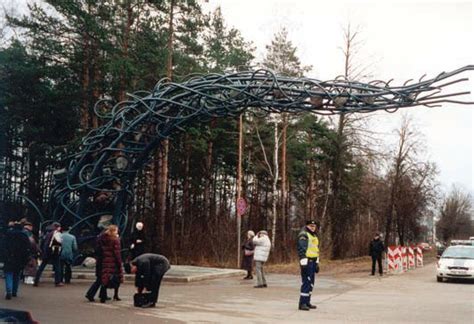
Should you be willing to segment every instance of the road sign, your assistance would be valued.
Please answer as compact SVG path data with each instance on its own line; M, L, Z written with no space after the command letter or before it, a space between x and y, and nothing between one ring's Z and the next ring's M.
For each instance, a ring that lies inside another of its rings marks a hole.
M243 215L246 212L247 208L247 204L244 198L243 199L242 197L237 200L237 211L239 216Z

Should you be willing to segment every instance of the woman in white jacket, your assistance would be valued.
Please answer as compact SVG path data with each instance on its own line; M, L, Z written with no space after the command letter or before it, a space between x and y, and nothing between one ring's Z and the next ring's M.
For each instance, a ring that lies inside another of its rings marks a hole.
M255 246L254 258L256 266L257 284L254 288L266 288L267 286L263 268L264 263L268 260L269 255L271 247L271 242L266 231L262 230L263 231L258 232L257 236L252 240Z

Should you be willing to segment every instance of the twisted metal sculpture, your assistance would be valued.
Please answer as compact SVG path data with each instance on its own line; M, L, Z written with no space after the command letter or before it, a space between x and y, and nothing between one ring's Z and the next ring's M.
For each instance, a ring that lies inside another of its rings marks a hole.
M416 83L391 87L390 82L374 81L367 83L355 82L340 78L330 81L322 81L304 78L291 78L278 76L267 70L220 75L194 76L181 84L161 80L151 92L140 91L129 95L130 100L113 105L111 100L100 100L95 107L95 111L104 121L103 126L93 130L83 139L80 151L72 159L63 177L58 177L50 198L50 214L53 220L63 221L69 224L95 226L99 217L105 215L113 215L113 222L124 229L127 221L127 206L133 197L133 182L137 174L150 159L154 151L158 149L162 140L191 123L205 121L214 117L237 116L249 109L259 108L265 113L287 113L310 112L323 115L350 113L368 113L380 110L392 112L400 108L418 106L435 107L442 103L473 104L469 102L449 99L456 96L470 94L466 92L445 94L440 92L444 87L467 80L467 78L451 79L462 72L474 70L474 66L467 66L448 73L441 73L436 77L425 81L421 79Z

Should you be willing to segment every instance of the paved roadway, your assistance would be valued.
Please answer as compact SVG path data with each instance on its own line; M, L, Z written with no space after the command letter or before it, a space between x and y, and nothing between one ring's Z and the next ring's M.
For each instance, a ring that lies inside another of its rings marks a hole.
M268 275L269 289L253 289L254 283L238 278L230 278L188 283L165 282L162 287L158 307L153 309L141 309L132 307L133 284L123 284L120 293L123 301L104 304L88 302L83 296L90 282L85 281L77 281L66 287L57 288L48 280L36 288L31 286L21 287L20 296L11 301L0 299L0 307L8 307L28 310L42 323L176 323L390 323L474 323L474 284L463 282L436 283L434 264L400 275L388 276L381 278L358 274L354 277L348 277L335 279L330 276L320 276L317 281L313 302L319 309L306 312L297 310L299 277L290 275Z

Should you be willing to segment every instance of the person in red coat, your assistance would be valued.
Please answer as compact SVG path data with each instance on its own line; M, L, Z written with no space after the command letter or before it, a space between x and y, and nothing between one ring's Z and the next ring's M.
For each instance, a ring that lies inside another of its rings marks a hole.
M104 233L105 234L100 236L99 243L102 252L101 265L101 286L99 295L101 303L105 303L107 296L106 288L114 288L115 291L114 296L114 300L121 300L118 296L118 290L121 282L123 284L123 273L120 240L118 234L118 227L115 225L110 225Z

